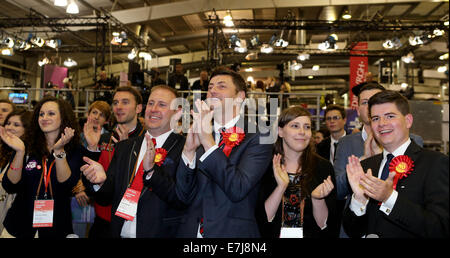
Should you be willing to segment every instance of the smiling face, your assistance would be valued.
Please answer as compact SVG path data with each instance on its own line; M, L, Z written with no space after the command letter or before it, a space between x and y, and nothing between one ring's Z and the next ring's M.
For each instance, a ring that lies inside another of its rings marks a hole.
M118 123L121 124L129 124L133 122L137 119L137 114L142 111L142 105L137 103L133 94L129 92L125 91L119 91L115 93L112 104L113 106L113 112Z
M52 101L48 101L43 104L39 112L39 115L38 122L41 129L43 133L49 133L57 131L59 132L59 131L61 124L61 116L58 104L57 103Z
M391 152L395 150L399 147L406 142L409 137L409 130L412 126L413 118L411 114L404 115L398 110L397 106L393 103L384 103L382 104L376 104L371 107L371 128L377 140L387 151Z
M245 98L245 91L237 91L237 87L234 84L231 76L227 75L217 75L212 78L209 83L207 97L207 101L210 106L214 109L220 109L225 110L225 104L227 97L230 101L230 103L236 104L240 102Z
M311 119L307 116L300 116L288 122L283 128L279 127L278 134L283 140L283 148L286 152L287 149L297 152L303 152L308 146L310 142L312 134L311 127Z
M172 116L178 111L176 110L170 110L170 104L176 97L171 91L163 88L159 88L152 91L149 97L145 113L145 122L146 126L149 131L153 136L157 136L166 132L170 131L170 124Z
M5 123L5 127L6 131L18 137L20 137L25 133L25 129L23 125L19 115L12 115Z

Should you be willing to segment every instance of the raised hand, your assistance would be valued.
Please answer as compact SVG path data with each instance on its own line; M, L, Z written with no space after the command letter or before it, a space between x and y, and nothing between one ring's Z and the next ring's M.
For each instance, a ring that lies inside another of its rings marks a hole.
M380 153L382 152L382 148L375 139L371 130L367 130L367 138L365 142L364 143L364 154L361 158L361 160L363 160L370 157Z
M197 133L195 133L193 132L197 129L194 129L194 123L189 129L187 135L186 134L186 139L183 151L184 154L191 162L194 158L196 149L200 146L200 141Z
M285 189L286 189L289 183L289 177L285 167L283 166L285 165L281 165L281 158L282 158L281 154L275 154L273 158L273 171L275 179L276 179L277 185Z
M60 139L54 144L50 151L55 150L60 150L68 143L69 143L72 138L73 138L75 130L71 128L67 127L66 127L61 135Z
M118 124L118 125L115 129L115 130L119 137L119 139L117 139L113 136L112 135L112 140L116 143L120 141L122 141L128 139L128 130L126 126L122 124Z
M88 163L84 165L80 168L81 171L91 183L96 184L103 184L106 180L106 174L102 165L99 163L90 159L87 157L83 157L83 160Z
M95 125L92 119L88 118L87 122L84 125L83 130L86 141L88 145L88 149L93 150L95 150L100 140L101 133L101 129L99 125Z
M359 160L356 156L352 155L348 158L348 163L346 166L346 171L348 180L354 194L358 201L363 202L367 199L364 194L364 188L360 185L360 181L363 176L364 176L364 172ZM371 173L371 169L368 169L367 173Z
M214 112L204 101L197 99L195 103L194 103L198 111L192 113L193 117L193 126L194 132L198 134L198 138L206 151L215 144L215 140L212 136L212 120Z
M24 143L20 138L13 134L6 131L6 129L2 126L0 126L0 136L3 142L9 146L14 150L17 152L25 152L25 147Z
M313 198L318 199L322 199L328 196L334 188L334 186L331 179L331 176L328 176L325 180L312 191L311 196Z
M393 180L396 172L391 172L386 180L382 180L378 178L373 176L372 173L367 173L362 177L360 182L364 189L364 193L369 197L380 202L385 202L389 198L392 193L393 189Z
M147 144L146 149L146 151L142 163L143 161L143 167L144 171L147 171L154 167L155 151L155 147L151 139L151 136L147 133L146 132L145 136Z

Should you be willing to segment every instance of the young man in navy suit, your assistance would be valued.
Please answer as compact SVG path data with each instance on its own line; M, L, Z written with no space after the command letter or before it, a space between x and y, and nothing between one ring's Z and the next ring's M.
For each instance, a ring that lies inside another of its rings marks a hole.
M408 100L396 91L382 91L372 96L369 101L369 113L371 129L375 138L383 146L383 152L366 159L360 163L358 158L353 155L348 158L348 163L346 167L347 177L353 193L349 206L344 210L343 225L346 232L350 237L373 236L391 238L432 237L449 237L449 157L439 152L423 149L410 139L409 132L413 122L413 117L409 109Z
M267 168L272 158L272 144L260 144L261 134L252 127L241 112L241 105L246 95L246 83L238 73L224 69L220 69L213 72L209 84L206 102L198 100L194 103L197 110L193 112L194 122L187 135L182 156L183 160L179 165L177 173L177 196L184 203L190 207L178 231L178 236L188 238L202 237L209 238L247 238L260 236L255 217L255 208L261 179Z

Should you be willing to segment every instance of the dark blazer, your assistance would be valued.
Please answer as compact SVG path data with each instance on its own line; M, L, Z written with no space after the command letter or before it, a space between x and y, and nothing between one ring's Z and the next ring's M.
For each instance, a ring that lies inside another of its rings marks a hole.
M262 238L279 238L281 227L282 207L281 202L272 222L268 222L264 204L268 197L270 196L277 185L276 180L273 174L273 168L271 163L263 179L257 209L257 219ZM310 196L305 199L303 231L304 238L328 238L332 237L336 238L338 235L338 227L336 217L335 203L336 199L336 187L331 192L325 199L328 210L327 226L323 231L318 227L313 215L312 201ZM316 155L316 167L314 176L310 186L311 190L309 194L329 176L335 186L334 171L330 162Z
M107 205L112 204L112 208L111 233L113 237L119 237L125 220L122 218L114 215L127 188L130 180L134 172L133 169L136 162L141 145L145 136L145 134L138 137L119 142L116 146L115 152L107 172L107 179L98 192L94 194L95 200L101 205ZM153 188L144 187L138 202L136 236L137 238L154 237L173 237L182 211L179 211L171 206L157 195L153 193ZM155 164L155 170L153 176L160 176L175 178L175 174L184 144L185 138L177 134L171 133L162 147L169 152L161 168ZM144 184L148 186L148 181Z
M53 166L50 176L54 202L53 227L37 228L32 228L33 220L33 216L34 202L38 188L42 173L42 158L36 155L30 154L28 158L24 160L21 180L17 184L13 184L6 175L3 178L2 185L8 193L17 193L16 197L12 205L7 214L3 223L7 231L16 238L32 238L36 235L36 230L39 230L39 238L64 238L69 234L73 233L71 207L72 188L76 185L80 177L80 168L83 164L82 155L83 148L80 147L68 152L66 158L71 171L71 175L65 182L59 183L57 180L56 169L56 165ZM39 192L39 199L44 199L45 188L43 182ZM47 167L49 167L54 158L52 155L48 160ZM50 200L50 192L48 189L48 196Z
M344 211L343 225L346 232L350 237L359 237L370 234L375 234L380 237L393 238L430 237L449 237L449 157L441 153L420 148L413 140L406 150L405 155L409 156L414 162L414 169L409 176L400 180L397 185L398 197L392 210L388 216L379 209L378 201L371 199L368 204L365 215L358 217L347 207ZM375 177L377 176L382 159L382 154L378 154L361 162L365 172L370 167Z
M316 151L318 155L329 161L330 160L330 156L331 138L329 137L327 137L319 143L316 147Z
M202 217L204 221L204 237L211 238L251 238L260 236L255 216L255 211L260 181L272 158L272 144L260 144L261 133L251 133L245 128L245 137L239 145L234 147L228 158L220 148L214 150L202 163L199 159L204 152L202 146L196 151L196 169L192 170L180 161L177 173L177 179L176 192L179 199L190 206L179 228L178 237L189 238L197 237L199 222Z

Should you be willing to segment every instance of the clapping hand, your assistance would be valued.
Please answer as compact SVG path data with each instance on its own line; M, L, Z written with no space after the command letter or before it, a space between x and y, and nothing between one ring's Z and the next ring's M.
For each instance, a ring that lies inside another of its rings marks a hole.
M100 140L101 133L101 129L99 125L95 125L92 118L88 118L87 122L84 125L83 130L86 141L88 145L88 149L93 150L95 150Z
M66 127L61 135L60 139L54 144L50 151L53 150L60 150L68 143L69 143L72 138L73 138L75 130L71 128L67 127Z
M313 198L318 199L322 199L328 196L334 188L334 186L331 179L331 176L328 176L325 180L312 191L311 196Z
M348 180L353 192L354 193L356 198L359 202L364 203L367 199L367 198L364 193L364 188L360 185L360 181L363 176L364 178L364 172L359 160L356 156L352 155L348 158L348 163L346 166L346 171ZM367 172L368 173L372 173L370 168Z
M146 147L146 151L143 160L143 167L144 171L147 171L154 167L155 151L155 147L152 141L151 136L147 133L146 132L145 136L147 144Z
M118 134L119 138L120 139L116 139L113 135L112 137L112 140L116 143L120 141L122 141L128 139L128 130L126 126L122 124L118 124L118 126L114 129L117 134Z
M6 131L6 129L2 126L0 126L0 136L3 142L9 146L17 152L25 152L25 147L24 143L20 138L15 135L11 133Z
M289 182L289 177L287 172L285 166L281 164L281 154L275 154L273 158L273 170L274 176L276 180L278 186L282 187L284 189L288 186Z

